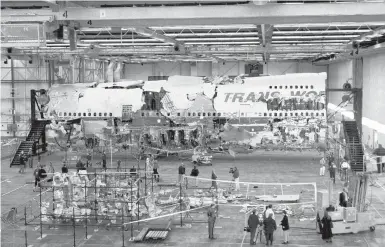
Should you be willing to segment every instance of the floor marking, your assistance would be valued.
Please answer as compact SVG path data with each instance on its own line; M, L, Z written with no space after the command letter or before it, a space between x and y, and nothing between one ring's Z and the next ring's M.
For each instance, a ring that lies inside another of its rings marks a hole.
M9 194L24 187L28 185L26 184L24 185L23 185L9 192L3 194L0 196L4 196Z
M368 247L369 246L370 247L370 245L367 240L366 237L363 237Z
M383 217L373 205L370 205L378 214L382 219Z
M243 246L244 241L247 234L245 231L244 234L241 244L241 247Z

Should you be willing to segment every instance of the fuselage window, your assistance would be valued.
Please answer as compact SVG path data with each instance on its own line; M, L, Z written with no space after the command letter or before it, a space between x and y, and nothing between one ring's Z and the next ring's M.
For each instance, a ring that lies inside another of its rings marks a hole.
M88 116L91 116L91 113L88 113Z
M59 112L59 116L62 116L62 112Z
M84 118L86 115L86 113L83 113Z
M202 113L202 116L206 116L206 113Z
M72 116L72 113L68 113L68 116Z
M99 113L100 118L102 115L102 113Z
M305 86L306 89L308 89L308 86Z
M269 86L270 89L272 89L272 86Z
M219 118L221 115L221 113L216 114L218 115Z
M312 84L310 87L312 90L314 88Z
M96 117L97 115L97 113L92 114Z
M295 113L295 116L298 116L298 113Z
M215 117L216 115L216 113L214 113L211 115Z
M201 116L201 113L198 113L198 116Z
M81 116L83 114L79 113L78 112L78 116Z
M295 86L295 89L298 89L298 86Z
M264 113L265 118L267 115L267 113Z
M188 114L189 118L191 115L190 111Z
M111 113L109 113L109 116L112 117L114 115Z
M192 115L192 116L196 116L196 115L195 111Z
M269 113L270 118L272 115L272 113Z
M290 89L294 88L292 87L294 86L290 86Z
M211 114L212 113L207 113L207 117L208 115L210 118Z
M67 116L67 114L68 113L64 112L64 116Z
M300 89L303 89L303 86L300 86Z
M167 116L170 116L170 113L167 113Z
M178 113L177 112L177 116L180 116L182 114Z
M107 113L104 113L105 118L107 115Z
M282 86L279 86L280 89L282 89Z

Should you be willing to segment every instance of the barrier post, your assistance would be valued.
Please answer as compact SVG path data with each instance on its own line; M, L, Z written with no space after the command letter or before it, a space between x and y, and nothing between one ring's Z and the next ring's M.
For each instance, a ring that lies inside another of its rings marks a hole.
M182 182L184 179L184 178L183 176L182 181L181 180L180 182L180 193L179 197L180 205L180 211L182 211L182 198L181 200L182 192ZM180 224L181 228L183 226L182 217L182 213L180 213Z
M132 182L133 182L131 177L130 187L131 191L130 207L130 220L132 223L132 208L133 206L132 201L133 203L132 198L133 194L132 191L133 187ZM133 225L131 222L130 226L131 224L131 240L133 237Z
M124 230L124 214L123 205L122 207L122 247L125 247Z
M76 247L76 236L75 233L76 235L75 230L75 218L74 207L73 210L73 235L74 239L73 246Z
M42 185L39 180L40 189L40 193L39 195L40 207L39 205L40 213L39 211L40 215L40 236L41 240L43 238L42 225L42 187L41 187Z
M25 247L28 247L27 231L27 210L25 205L24 209L25 225L25 231L24 236L25 234L24 238L25 236Z
M88 219L87 214L87 209L85 212L85 235L86 235L85 239L88 239L88 221L87 223Z

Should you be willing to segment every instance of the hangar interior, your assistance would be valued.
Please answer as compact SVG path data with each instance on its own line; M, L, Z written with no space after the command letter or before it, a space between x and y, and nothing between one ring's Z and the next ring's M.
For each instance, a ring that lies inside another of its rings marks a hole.
M258 0L187 0L63 1L48 0L44 1L1 1L1 158L2 222L1 241L7 246L144 246L167 245L240 246L249 244L250 233L244 230L250 213L255 207L259 209L273 202L277 226L274 243L288 244L280 224L283 210L289 211L290 235L288 243L294 246L325 245L321 224L324 209L330 206L339 208L330 214L335 226L332 246L382 246L385 242L385 148L385 98L385 2L381 0L302 0L298 1ZM207 211L212 202L218 213L214 229L215 240L207 238ZM33 185L35 167L44 166L51 180ZM348 196L348 206L338 205L344 188ZM199 179L189 174L194 165L199 166ZM321 175L322 157L326 160L326 176ZM235 167L240 171L237 179L229 169ZM71 175L60 173L65 163ZM255 244L262 246L267 240L262 238ZM342 166L345 160L350 164L346 171Z

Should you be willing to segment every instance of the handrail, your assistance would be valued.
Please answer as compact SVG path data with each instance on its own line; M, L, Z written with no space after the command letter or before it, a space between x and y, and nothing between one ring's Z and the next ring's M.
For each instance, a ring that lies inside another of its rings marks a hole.
M12 163L13 159L14 159L18 149L19 149L20 146L22 141L18 139L17 140L17 144L13 152L12 151L12 155L10 157L10 164Z

